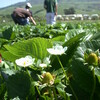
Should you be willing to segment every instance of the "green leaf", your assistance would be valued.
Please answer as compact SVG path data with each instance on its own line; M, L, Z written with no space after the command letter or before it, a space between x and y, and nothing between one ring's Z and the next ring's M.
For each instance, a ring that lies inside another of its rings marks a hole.
M85 44L86 45L82 44L85 46L85 48L89 48L93 50L93 51L97 51L100 47L100 41L98 40L94 40L90 41L86 41Z
M54 38L53 37L52 41L64 42L65 42L65 36L58 36Z
M23 56L29 55L38 59L43 59L49 55L47 51L47 47L48 48L52 47L52 45L51 41L43 38L34 38L32 39L23 41L15 43L14 44L10 46L8 45L4 45L4 46L10 53L11 54L12 54L14 58L19 57L20 58L21 57L25 57ZM10 58L9 59L10 61Z
M77 83L77 85L78 85L87 92L91 93L93 85L93 80L92 73L89 69L88 66L84 66L83 62L79 61L80 60L73 59L72 68L73 77L74 79ZM88 81L87 82L87 80L88 80Z
M2 52L1 50L2 57L6 60L14 62L15 60L19 58L19 56L14 55L8 51L4 51Z
M6 83L7 87L8 95L10 98L18 97L17 96L22 99L25 100L28 94L29 94L31 83L30 79L28 75L29 74L27 74L24 72L20 72L18 73L14 74L16 75L9 76L9 77Z
M64 85L60 82L56 87L59 94L64 100L70 100L70 95L67 95L66 91L64 90L66 86Z
M93 41L86 41L84 44L83 41L77 49L75 53L74 54L72 61L72 67L71 65L72 69L73 79L77 85L76 84L76 88L81 88L79 89L80 93L84 90L85 92L83 94L84 96L86 92L87 93L89 94L89 97L92 92L94 84L94 78L92 74L92 72L89 65L84 63L85 61L84 57L84 53L85 53L87 49L91 49L93 51L97 51L100 47L100 41L96 41L97 40ZM77 93L77 91L75 91L78 96L81 94ZM98 75L97 72L97 71L95 71L96 73L94 74ZM98 77L99 79L99 76Z
M28 97L29 100L34 99L32 98L36 99L35 94L36 91L35 90L34 84L35 83L31 82L31 86L30 91Z
M0 47L5 44L8 43L8 40L0 38Z
M66 39L67 37L66 43L65 41L64 46L69 46L78 41L82 38L83 38L83 36L87 35L84 33L79 33L81 34L77 33L79 34L74 34L74 37L73 34L68 34L70 33L66 34Z
M64 85L60 82L60 83L55 87L61 91L65 91L64 90L66 86Z
M9 39L14 39L15 38L15 34L12 29L12 27L7 28L9 29L4 30L2 34L3 34L3 38L6 39L11 40Z
M2 77L1 78L1 73L0 76L0 99L3 100L5 92L6 92L6 86Z
M92 40L100 40L100 35L98 31L97 33L92 36Z
M97 77L99 81L100 84L100 68L95 68L95 74Z
M47 95L42 95L41 97L40 95L40 100L51 100L51 97L45 96Z

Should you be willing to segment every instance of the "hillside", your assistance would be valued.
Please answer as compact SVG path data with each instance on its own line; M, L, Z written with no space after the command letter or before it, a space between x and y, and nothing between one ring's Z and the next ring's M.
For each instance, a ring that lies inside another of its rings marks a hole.
M91 3L95 2L93 3L98 2L100 3L100 0L57 0L59 4L62 3L76 3L81 2L79 3L83 2L82 3L84 2ZM29 2L33 5L39 4L43 4L44 0L28 0L28 3ZM7 6L9 7L0 8L0 10L3 9L8 8L12 6L21 6L25 4L27 1L27 0L26 1L26 2L20 2L13 5Z
M74 7L75 11L77 12L75 13L90 14L96 13L100 14L100 0L69 0L71 1L67 0L58 0L58 14L64 14L64 11L62 10L67 9L71 7ZM32 10L33 14L37 16L43 16L45 15L45 11L43 7L43 1L45 0L29 0L30 4L31 2L33 6L31 10ZM10 15L14 9L14 8L19 7L24 7L26 3L27 2L21 2L16 4L0 9L0 15Z
M100 0L58 0L59 3L67 2L65 3L73 2L71 3L80 2L100 2ZM29 0L29 2L31 2L33 4L38 4L43 3L44 0Z

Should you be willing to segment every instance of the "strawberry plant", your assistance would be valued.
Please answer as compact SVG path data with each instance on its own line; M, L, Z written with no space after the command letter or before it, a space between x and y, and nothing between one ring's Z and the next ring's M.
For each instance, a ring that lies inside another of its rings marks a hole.
M100 23L86 23L82 22L84 23L58 23L54 25L51 25L39 24L36 26L30 26L32 25L25 26L21 26L17 25L13 26L5 26L0 29L0 85L0 100L99 100L100 98L100 58L100 40L99 42L100 36L99 37L100 27Z

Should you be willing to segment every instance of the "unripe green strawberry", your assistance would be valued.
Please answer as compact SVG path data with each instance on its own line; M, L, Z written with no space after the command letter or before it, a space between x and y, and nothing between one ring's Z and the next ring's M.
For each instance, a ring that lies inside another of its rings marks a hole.
M97 65L98 63L98 58L96 54L94 53L92 53L88 56L87 61L89 64L93 64Z
M98 63L100 66L100 57L98 57Z
M47 71L44 75L43 73L43 78L42 82L45 83L52 83L54 80L52 75L48 72Z

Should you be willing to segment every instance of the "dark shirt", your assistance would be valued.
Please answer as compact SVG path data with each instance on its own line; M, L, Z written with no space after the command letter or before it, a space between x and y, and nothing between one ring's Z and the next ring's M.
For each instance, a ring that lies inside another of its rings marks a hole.
M44 6L48 14L49 13L55 12L56 7L57 3L57 0L44 0Z
M31 14L28 10L27 12L24 8L17 8L13 11L13 15L16 17L26 18L31 16Z

